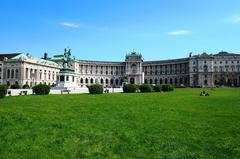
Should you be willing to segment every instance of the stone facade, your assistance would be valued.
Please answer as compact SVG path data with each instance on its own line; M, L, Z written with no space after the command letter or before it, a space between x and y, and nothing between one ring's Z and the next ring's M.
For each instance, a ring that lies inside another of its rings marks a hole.
M190 85L211 86L240 86L240 56L239 54L235 54L224 52L220 52L217 54L208 54L204 53L200 55L194 56L189 59L190 73L189 72L190 78Z
M24 54L20 53L14 57L8 59L7 57L2 61L3 65L3 80L2 82L8 85L18 84L20 85L24 85L26 84L30 86L30 87L37 84L44 83L50 85L56 85L59 68L58 64L54 62L42 59L36 58L28 54Z
M170 60L148 61L144 61L142 55L134 51L126 55L125 61L121 62L97 61L79 60L72 58L69 64L69 68L73 72L61 72L59 75L59 71L63 68L63 63L64 55L57 55L44 60L35 58L29 55L21 54L15 57L1 61L2 65L2 82L0 78L0 82L9 84L10 85L17 83L22 85L27 84L31 86L36 84L43 83L54 85L62 86L61 83L68 84L64 86L84 87L87 85L97 83L105 85L103 86L116 87L121 87L125 83L132 83L139 84L143 83L154 84L169 84L177 86L206 86L210 87L219 86L240 86L240 54L237 54L222 52L215 54L208 54L204 53L199 55L191 56L184 58Z

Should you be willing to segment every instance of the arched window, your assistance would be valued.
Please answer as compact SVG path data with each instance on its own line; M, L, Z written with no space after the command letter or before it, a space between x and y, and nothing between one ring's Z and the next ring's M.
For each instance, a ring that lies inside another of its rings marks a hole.
M207 85L208 85L208 81L206 80L204 80L204 84Z
M12 68L11 73L11 77L13 80L14 76L14 70Z
M166 77L165 82L165 84L168 84L168 79Z
M17 80L18 76L18 69L16 69L15 72L15 77Z
M116 86L117 85L119 84L119 80L117 78L115 81Z
M181 77L180 80L180 84L183 84L183 81Z
M83 83L83 78L81 78L80 81L80 83Z
M150 84L154 83L153 82L152 78L151 80L150 78Z
M91 83L93 83L93 79L91 77L90 82Z
M112 78L110 81L111 86L114 82L114 80Z
M107 80L106 78L105 83L108 84L108 79Z
M170 80L170 84L173 84L173 81L171 77Z
M162 80L161 78L159 83L162 84Z
M157 84L158 83L158 79L155 79L154 83Z
M178 79L176 77L175 79L175 85L179 84L178 83Z
M102 78L101 77L100 83L103 84L104 83Z
M86 83L88 83L88 79L86 77L85 82Z
M10 70L8 68L7 73L7 78L10 78Z
M147 78L146 80L145 78L144 83L147 84L148 82Z

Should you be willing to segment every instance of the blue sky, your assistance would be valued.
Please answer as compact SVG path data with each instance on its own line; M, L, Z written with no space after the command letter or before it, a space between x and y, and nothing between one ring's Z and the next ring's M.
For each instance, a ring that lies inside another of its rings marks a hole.
M196 54L204 52L215 53L222 50L231 52L240 53L240 0L2 0L0 3L0 53L13 52L28 52L39 57L46 51L51 55L63 53L64 48L71 47L73 55L80 59L101 60L112 60L116 61L123 60L126 53L131 52L134 48L137 52L141 52L146 60L169 59L189 56L189 52Z

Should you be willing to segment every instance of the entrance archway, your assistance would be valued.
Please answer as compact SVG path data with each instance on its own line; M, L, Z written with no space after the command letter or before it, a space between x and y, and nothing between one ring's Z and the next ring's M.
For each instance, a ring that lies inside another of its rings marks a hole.
M135 84L135 79L134 78L130 78L130 84Z

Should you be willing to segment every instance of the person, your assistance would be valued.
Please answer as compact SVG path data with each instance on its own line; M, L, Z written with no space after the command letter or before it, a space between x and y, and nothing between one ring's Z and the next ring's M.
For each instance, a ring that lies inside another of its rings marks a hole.
M203 90L200 94L200 96L209 96L209 93L208 93L204 91Z

